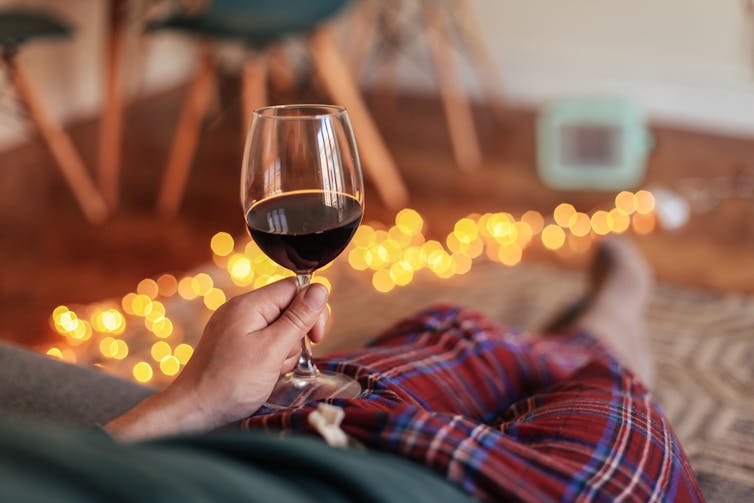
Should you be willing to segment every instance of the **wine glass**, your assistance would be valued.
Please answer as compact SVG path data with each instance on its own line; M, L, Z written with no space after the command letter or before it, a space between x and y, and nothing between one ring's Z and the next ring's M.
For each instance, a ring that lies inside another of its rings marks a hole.
M250 236L273 261L295 273L299 291L309 285L313 272L336 258L347 246L361 221L363 210L363 183L357 148L347 112L343 107L327 105L284 105L255 109L246 140L241 181L241 199ZM309 337L302 338L302 351L297 367L278 381L266 405L273 408L298 407L309 401L330 398L355 398L362 391L359 382L345 375L321 371L313 364Z

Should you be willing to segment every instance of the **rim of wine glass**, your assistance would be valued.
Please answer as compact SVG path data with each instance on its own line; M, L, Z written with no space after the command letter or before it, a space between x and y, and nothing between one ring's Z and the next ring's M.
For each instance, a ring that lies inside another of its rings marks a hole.
M253 111L253 116L257 117L284 120L312 120L347 115L346 108L338 105L322 104L289 104L285 105L277 105L258 108ZM298 116L283 116L275 114L276 111L285 109L316 109L329 110L332 112Z

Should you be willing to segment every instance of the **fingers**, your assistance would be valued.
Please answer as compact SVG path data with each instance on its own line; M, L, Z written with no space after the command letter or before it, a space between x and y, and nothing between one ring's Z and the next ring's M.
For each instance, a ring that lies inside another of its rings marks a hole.
M313 329L318 323L327 301L328 295L327 289L319 284L312 284L301 295L297 295L286 309L282 313L277 320L270 324L264 331L272 338L271 343L281 345L286 348L290 348L292 344L299 340ZM320 340L322 329L318 328L315 332L320 331L317 335Z
M329 310L325 307L320 313L319 318L312 329L309 333L310 340L315 343L319 343L323 340L325 333L326 326L329 319Z

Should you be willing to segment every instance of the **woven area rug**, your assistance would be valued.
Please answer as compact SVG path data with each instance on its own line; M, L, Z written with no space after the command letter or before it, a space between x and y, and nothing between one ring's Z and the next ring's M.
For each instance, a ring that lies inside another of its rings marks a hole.
M720 295L660 285L656 289L647 316L647 325L658 369L655 395L685 447L706 496L710 502L754 502L754 298L735 295ZM375 292L371 287L368 276L340 266L329 275L334 285L332 331L328 339L317 348L317 353L362 345L391 323L430 303L451 302L473 307L502 324L535 330L546 322L560 309L578 297L584 286L581 274L547 267L526 265L510 268L490 263L479 263L469 274L449 280L441 280L422 274L409 286L397 289L386 295Z

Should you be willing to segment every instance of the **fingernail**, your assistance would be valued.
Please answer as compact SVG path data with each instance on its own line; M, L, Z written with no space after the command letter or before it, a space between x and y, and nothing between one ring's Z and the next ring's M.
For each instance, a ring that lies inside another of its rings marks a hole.
M325 305L328 295L327 289L323 286L318 284L311 284L306 290L304 294L303 299L310 308L314 310L319 310Z

